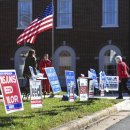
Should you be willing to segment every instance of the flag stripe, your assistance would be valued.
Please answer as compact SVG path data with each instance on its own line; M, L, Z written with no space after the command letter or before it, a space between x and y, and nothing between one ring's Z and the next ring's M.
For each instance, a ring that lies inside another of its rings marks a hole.
M52 28L54 26L51 24L47 26L45 27L47 28L43 27L45 28L41 28L43 29L38 32L40 33L47 30Z
M51 27L53 26L52 22L47 22L49 23L45 24L38 29L38 33L39 33L43 30L49 27L53 28Z

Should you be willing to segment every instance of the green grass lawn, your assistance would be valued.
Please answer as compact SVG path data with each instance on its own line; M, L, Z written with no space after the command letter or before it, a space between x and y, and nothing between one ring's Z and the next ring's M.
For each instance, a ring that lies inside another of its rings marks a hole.
M84 116L91 114L95 112L111 106L119 102L118 100L99 99L90 99L89 101L85 102L80 102L79 99L77 100L73 103L71 103L67 101L61 101L61 99L57 98L48 98L44 100L43 101L43 108L41 109L31 109L30 106L30 102L24 102L24 109L26 110L19 112L17 112L6 115L5 112L3 103L0 103L0 130L47 130L51 128L55 127L62 124L78 118L82 118Z

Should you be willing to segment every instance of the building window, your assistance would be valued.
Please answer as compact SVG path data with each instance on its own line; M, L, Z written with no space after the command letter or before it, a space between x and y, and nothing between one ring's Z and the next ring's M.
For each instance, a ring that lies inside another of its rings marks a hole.
M20 29L24 29L25 28L31 23L32 19L32 0L18 0L18 28Z
M71 63L72 61L71 60L71 56L69 52L67 51L62 51L59 55L59 76L64 76L65 74L65 70L71 70L71 65L72 67Z
M62 29L67 28L72 28L72 0L57 0L58 5L57 6L57 28L64 28Z
M103 0L103 11L102 16L103 14L102 21L102 27L118 27L118 0Z

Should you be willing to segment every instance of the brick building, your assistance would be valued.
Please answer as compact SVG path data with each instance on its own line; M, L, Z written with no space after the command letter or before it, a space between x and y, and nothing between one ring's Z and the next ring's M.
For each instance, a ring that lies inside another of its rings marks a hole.
M78 77L80 73L84 73L86 75L89 68L93 68L98 72L103 70L109 75L116 75L116 67L114 57L119 54L123 56L124 60L128 63L130 62L129 52L130 48L129 41L129 28L130 4L129 0L54 0L54 46L53 63L61 82L64 83L64 69L74 70ZM0 42L1 46L0 51L0 69L11 69L15 68L17 72L18 77L21 77L23 69L25 57L22 56L31 48L35 48L38 59L40 59L46 51L52 57L52 29L42 33L38 36L34 45L26 44L19 46L16 43L16 39L29 24L33 20L37 17L50 1L48 0L0 0Z

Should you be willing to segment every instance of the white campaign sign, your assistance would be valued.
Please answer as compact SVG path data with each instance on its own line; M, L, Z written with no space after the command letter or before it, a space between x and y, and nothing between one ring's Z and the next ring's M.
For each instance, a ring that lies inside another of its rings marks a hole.
M118 91L119 85L119 77L117 76L106 76L108 83L106 85L106 89L109 91Z
M33 80L31 79L29 80L30 84L30 89L31 103L31 108L42 108L42 91L41 80Z
M88 99L88 82L87 78L81 78L80 76L79 81L79 89L80 97L80 101L87 101Z

